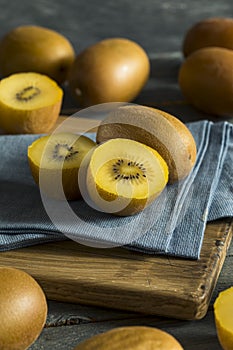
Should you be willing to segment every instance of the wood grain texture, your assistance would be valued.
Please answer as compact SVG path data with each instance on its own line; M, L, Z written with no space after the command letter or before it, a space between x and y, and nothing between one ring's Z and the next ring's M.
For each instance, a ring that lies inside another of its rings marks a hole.
M30 350L47 350L56 349L59 342L59 350L70 350L81 341L106 330L124 325L147 325L160 328L174 335L179 340L186 350L222 350L218 341L215 326L212 305L219 292L233 285L232 265L233 263L233 241L228 250L227 255L216 286L212 296L211 303L207 314L202 320L186 321L171 319L149 315L142 315L137 313L110 309L102 307L89 306L78 304L49 301L49 312L45 328L37 342L30 347Z
M127 319L111 319L101 322L98 321L89 323L84 323L62 327L55 327L45 328L36 343L30 347L30 350L49 350L53 349L66 350L71 350L82 341L96 334L107 331L114 328L124 326L143 326L156 327L168 332L177 338L183 346L185 350L221 350L217 337L215 329L213 312L211 310L205 318L200 321L180 321L163 318L159 318L154 316L141 316L135 315ZM100 314L104 311L100 308L99 313Z
M205 316L209 305L210 299L227 252L232 236L232 221L215 221L207 226L200 260L187 260L168 257L155 256L129 251L123 248L103 249L94 249L69 240L61 242L44 244L1 253L0 258L0 265L10 265L25 270L36 278L45 291L48 299L109 307L150 314L166 316L184 319L199 319Z

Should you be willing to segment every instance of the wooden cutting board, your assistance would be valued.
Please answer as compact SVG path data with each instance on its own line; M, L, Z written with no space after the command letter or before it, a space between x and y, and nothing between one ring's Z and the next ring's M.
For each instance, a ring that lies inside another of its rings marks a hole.
M103 249L91 248L69 240L55 243L49 243L0 253L0 266L11 266L25 270L37 279L43 288L48 298L54 300L87 304L121 309L126 310L185 319L199 319L206 315L213 290L225 258L232 236L232 220L212 222L207 225L200 260L197 261L167 257L155 256L129 251L123 248Z
M191 260L145 254L129 251L123 248L103 249L96 249L82 245L72 241L65 241L40 245L0 253L0 266L11 266L25 270L36 278L45 291L47 297L53 300L80 303L101 306L184 319L199 319L205 316L210 302L211 296L223 264L232 236L233 221L228 220L212 222L207 225L200 260ZM80 131L89 129L94 131L98 121L89 119L79 118L80 126ZM65 117L60 117L57 126L63 121Z

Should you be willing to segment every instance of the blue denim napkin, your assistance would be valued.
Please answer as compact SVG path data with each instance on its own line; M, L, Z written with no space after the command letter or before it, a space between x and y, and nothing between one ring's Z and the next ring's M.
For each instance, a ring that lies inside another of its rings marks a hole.
M97 247L106 247L123 246L127 249L131 249L152 254L165 254L180 257L195 259L199 258L207 221L225 217L233 216L233 125L227 122L220 122L198 121L187 125L195 138L198 150L197 160L195 166L189 176L181 182L167 186L158 199L142 212L132 217L116 217L98 212L88 206L83 200L67 203L56 201L49 199L45 203L37 186L35 185L29 169L27 158L27 146L40 136L34 135L0 136L0 251L12 249L51 241L62 240L70 238L81 243Z

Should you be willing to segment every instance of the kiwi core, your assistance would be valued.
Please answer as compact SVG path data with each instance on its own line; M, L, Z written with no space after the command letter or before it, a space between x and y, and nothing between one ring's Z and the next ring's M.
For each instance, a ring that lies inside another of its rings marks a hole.
M93 180L98 192L105 197L113 198L117 197L128 198L146 199L158 192L165 186L167 179L167 166L159 154L152 149L142 144L132 140L127 139L115 138L103 143L94 150L89 166L89 175Z
M56 144L54 147L53 158L59 160L67 160L71 159L74 155L79 153L79 151L74 149L74 147L67 144Z
M28 86L21 90L20 92L16 93L16 99L20 101L28 101L32 99L41 93L40 89L38 87Z
M136 180L141 181L145 178L146 178L146 169L143 165L142 163L139 163L135 161L131 161L126 159L117 159L113 161L112 168L114 179L117 180L136 181Z

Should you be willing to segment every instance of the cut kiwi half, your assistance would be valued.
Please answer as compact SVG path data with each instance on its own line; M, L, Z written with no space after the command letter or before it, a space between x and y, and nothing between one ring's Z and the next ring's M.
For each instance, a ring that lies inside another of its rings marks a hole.
M16 73L0 81L0 126L5 132L13 134L26 133L36 134L39 133L47 133L54 125L59 115L63 96L63 91L54 80L44 75L37 73Z
M117 138L109 140L95 148L92 152L87 170L87 190L89 198L93 207L98 210L117 215L126 216L135 214L141 211L149 205L161 192L166 186L168 179L168 168L166 163L157 151L141 143L127 139Z
M49 196L58 199L75 200L81 198L78 180L78 174L81 163L83 159L94 146L96 145L94 141L83 135L78 135L70 133L56 133L41 137L33 142L28 148L28 159L32 175L35 181L40 187L41 190Z
M126 105L118 108L111 112L108 117L103 120L98 128L96 139L98 144L114 138L126 138L135 140L141 142L154 149L161 155L168 165L169 171L169 183L173 183L183 179L189 174L195 163L196 159L196 143L190 131L184 123L174 116L161 110L138 105Z

